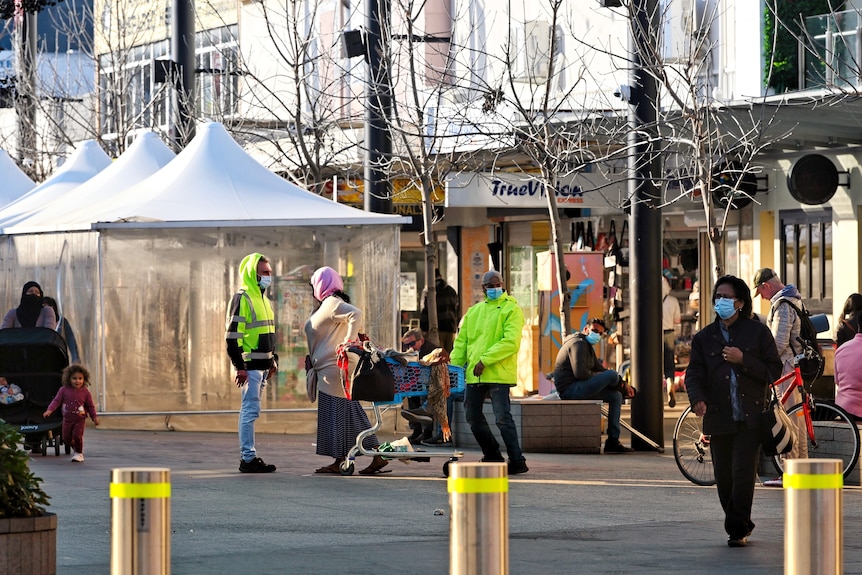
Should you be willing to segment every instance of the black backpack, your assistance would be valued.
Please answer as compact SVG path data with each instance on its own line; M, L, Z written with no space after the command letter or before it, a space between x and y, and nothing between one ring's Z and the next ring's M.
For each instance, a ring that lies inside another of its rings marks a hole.
M795 311L800 320L800 332L799 336L806 344L816 351L817 357L810 358L806 358L800 361L799 366L802 378L806 384L810 384L822 374L824 363L823 353L821 347L817 341L817 331L810 319L810 314L804 305L800 308L790 301L782 298L778 301L788 304ZM790 341L791 348L796 355L802 351L800 342L796 341Z

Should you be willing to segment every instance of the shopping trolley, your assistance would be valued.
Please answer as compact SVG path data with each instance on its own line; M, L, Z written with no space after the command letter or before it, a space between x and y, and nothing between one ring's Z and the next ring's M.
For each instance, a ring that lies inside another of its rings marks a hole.
M381 426L383 413L395 406L400 406L406 397L423 396L427 395L432 367L413 362L402 364L391 358L386 359L395 381L395 391L393 400L384 402L372 402L372 408L375 420L371 428L360 433L357 437L356 442L340 465L340 475L352 475L355 468L355 458L359 455L375 456L379 455L389 459L412 459L438 457L448 458L443 467L443 474L448 477L450 464L459 460L464 455L462 451L390 451L370 450L363 447L362 443L365 438L377 432ZM465 388L465 368L449 365L450 392L462 392Z

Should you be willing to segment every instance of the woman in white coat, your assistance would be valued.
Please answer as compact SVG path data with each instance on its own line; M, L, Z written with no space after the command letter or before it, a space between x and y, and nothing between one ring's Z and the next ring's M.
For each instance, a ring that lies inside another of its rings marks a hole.
M317 373L318 395L317 454L336 458L332 464L317 469L314 473L327 474L340 474L339 467L354 444L359 433L371 428L370 422L360 402L346 399L336 356L338 346L345 342L358 339L362 320L362 311L350 304L350 298L343 290L343 281L337 272L329 267L321 267L312 274L311 283L314 297L319 305L304 326L312 369ZM376 455L368 467L358 472L364 475L372 475L380 472L389 462ZM375 434L364 439L363 446L367 449L376 449L380 444Z

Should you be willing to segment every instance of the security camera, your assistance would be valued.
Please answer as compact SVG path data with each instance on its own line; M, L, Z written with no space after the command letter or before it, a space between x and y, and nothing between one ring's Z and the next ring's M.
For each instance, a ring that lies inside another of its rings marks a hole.
M632 90L631 86L623 84L619 86L617 90L612 94L616 97L630 104L632 95Z

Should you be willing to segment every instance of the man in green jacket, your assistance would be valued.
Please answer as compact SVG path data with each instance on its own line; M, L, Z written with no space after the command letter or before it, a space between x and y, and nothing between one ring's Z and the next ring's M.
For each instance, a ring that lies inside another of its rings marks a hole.
M517 359L524 321L523 314L516 300L504 292L502 275L497 270L490 270L483 275L482 284L485 299L469 308L462 320L451 355L451 364L466 368L465 415L475 438L482 449L484 462L503 462L499 444L490 429L483 412L483 404L486 397L490 396L495 418L509 457L508 471L510 475L528 472L528 468L519 443L516 426L511 415L509 388L517 384Z
M259 253L253 253L243 258L239 270L242 286L233 296L228 307L226 326L226 341L227 353L236 372L235 383L242 392L242 399L238 427L241 457L239 469L243 473L269 473L277 470L275 465L265 463L256 453L254 425L260 414L261 398L267 379L275 375L277 371L276 339L274 315L269 301L263 294L272 281L272 268L267 258Z

